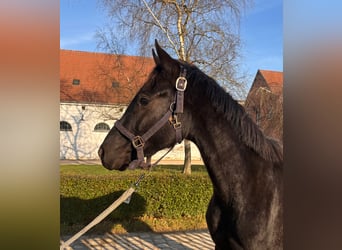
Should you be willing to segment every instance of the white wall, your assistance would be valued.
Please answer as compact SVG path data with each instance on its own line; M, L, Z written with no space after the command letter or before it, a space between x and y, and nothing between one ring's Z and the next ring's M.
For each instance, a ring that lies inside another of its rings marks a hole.
M122 116L126 108L125 106L115 105L97 105L87 104L65 103L60 103L60 121L67 121L72 127L72 131L60 131L60 159L78 159L82 160L97 159L99 158L97 154L98 149L108 132L109 131L101 132L94 132L95 125L101 122L104 122L109 125L110 129L112 128L116 120ZM177 144L175 147L165 158L171 160L183 160L184 158L183 141L181 144ZM193 160L201 160L200 154L196 146L192 144L192 149L191 154ZM154 155L152 160L158 159L166 150L163 150Z
M72 131L60 131L60 159L98 159L97 150L109 131L101 132L94 132L95 125L101 122L105 122L111 128L113 127L115 120L108 118L107 114L112 115L116 120L123 114L124 107L118 106L79 104L60 103L60 121L67 121L72 127Z

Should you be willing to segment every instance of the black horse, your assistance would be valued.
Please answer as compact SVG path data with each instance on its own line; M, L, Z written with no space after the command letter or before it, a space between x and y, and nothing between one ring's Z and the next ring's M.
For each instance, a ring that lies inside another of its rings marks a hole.
M250 118L242 107L212 79L196 67L187 63L172 58L156 43L157 56L152 49L156 66L143 86L131 102L122 118L116 122L115 127L110 131L100 148L99 153L103 166L109 169L124 170L128 168L143 167L149 167L143 160L145 156L150 156L160 150L174 145L184 139L191 140L198 146L212 182L214 192L207 210L206 217L209 230L217 249L282 249L283 235L283 209L282 205L283 193L283 159L282 146L276 141L266 137Z

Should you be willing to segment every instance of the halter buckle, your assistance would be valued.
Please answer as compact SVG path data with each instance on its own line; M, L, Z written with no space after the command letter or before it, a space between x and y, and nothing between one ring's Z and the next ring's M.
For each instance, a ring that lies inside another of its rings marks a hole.
M141 148L144 147L145 143L142 137L140 136L135 136L132 140L133 147L137 149L137 148Z
M170 124L175 128L173 129L177 129L181 128L181 122L178 121L177 115L174 115L170 117L169 120Z
M181 76L179 76L176 81L176 88L179 92L180 91L184 92L186 90L187 84L187 79L185 77Z

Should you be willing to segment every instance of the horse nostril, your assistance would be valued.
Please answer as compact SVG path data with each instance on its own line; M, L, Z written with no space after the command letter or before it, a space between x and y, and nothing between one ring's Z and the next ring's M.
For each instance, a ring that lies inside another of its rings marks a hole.
M101 146L98 151L98 154L101 159L102 159L102 157L104 153L103 149L102 148Z

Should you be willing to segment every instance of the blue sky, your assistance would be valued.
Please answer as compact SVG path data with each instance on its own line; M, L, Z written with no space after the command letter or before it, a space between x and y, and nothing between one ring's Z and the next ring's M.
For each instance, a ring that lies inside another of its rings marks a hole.
M283 71L283 7L282 0L255 0L250 8L245 11L241 20L240 32L242 41L242 52L241 71L246 72L249 76L249 84L251 84L258 69L263 69ZM107 22L105 14L97 5L97 1L93 0L60 0L60 48L65 49L87 51L98 51L97 46L97 42L94 36L97 29L103 27Z

